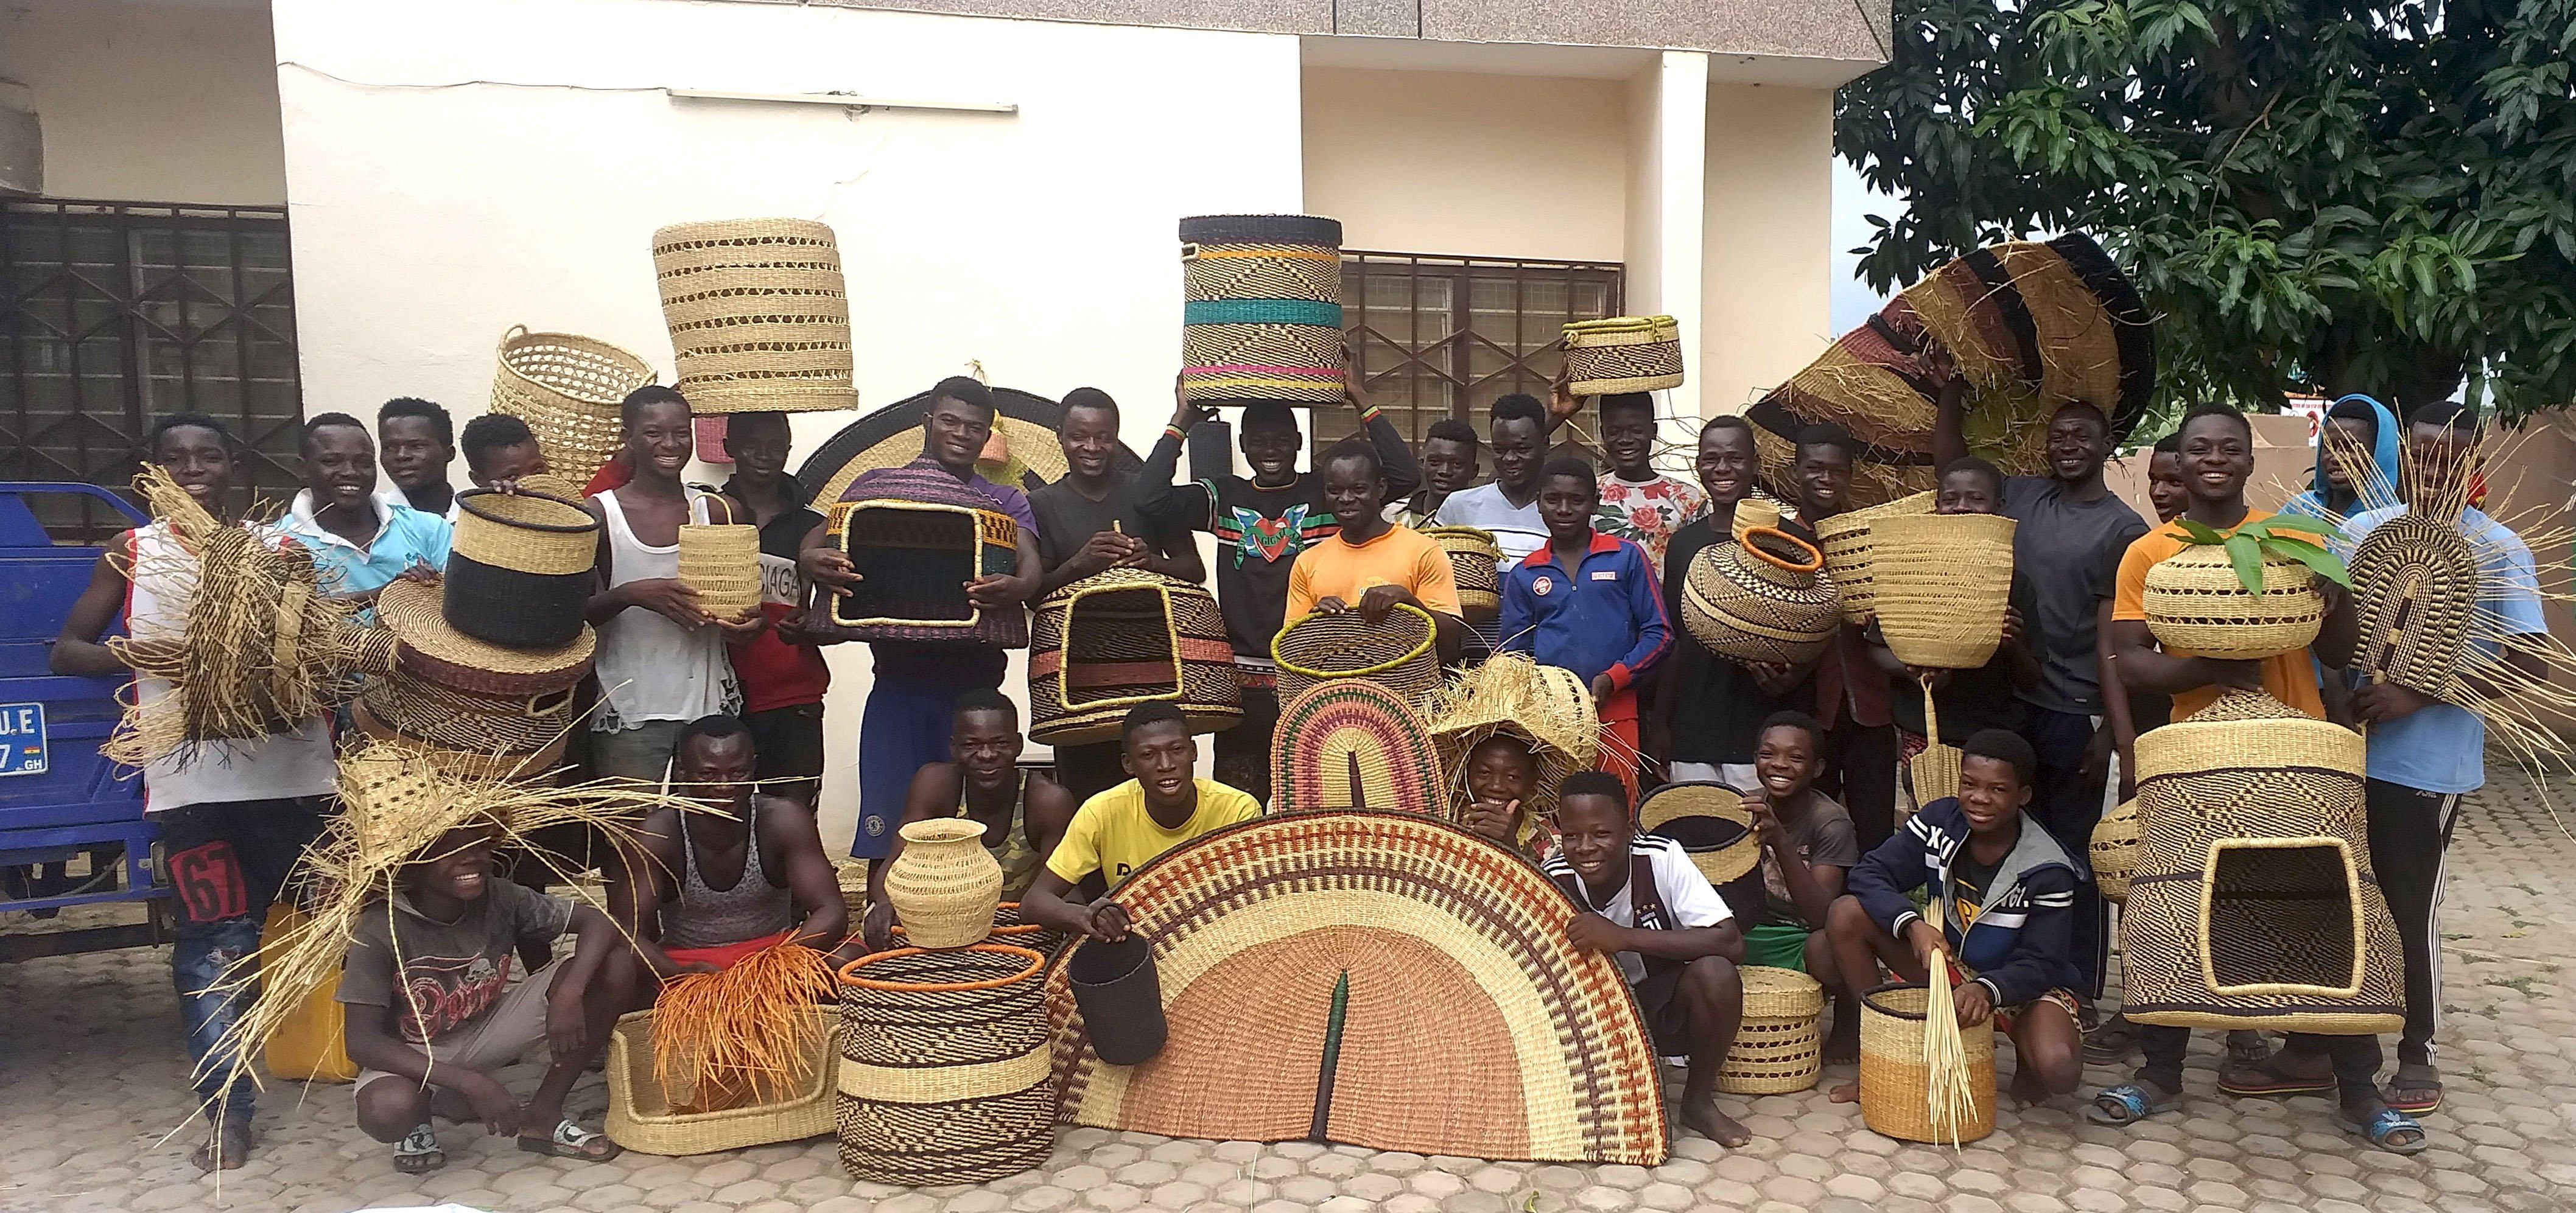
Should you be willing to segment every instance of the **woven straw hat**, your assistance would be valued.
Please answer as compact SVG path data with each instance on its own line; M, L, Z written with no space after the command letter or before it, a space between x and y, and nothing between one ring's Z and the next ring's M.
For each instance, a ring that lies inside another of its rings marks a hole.
M552 649L516 649L490 644L457 632L443 616L444 584L397 580L385 586L377 598L378 621L400 641L399 667L420 678L464 689L498 694L537 693L573 686L591 669L597 634L585 623L574 642Z
M1760 845L1741 794L1729 786L1708 780L1668 784L1647 795L1637 810L1641 830L1679 843L1713 885L1722 885L1751 871L1760 858Z
M1524 808L1529 823L1555 810L1558 787L1568 775L1592 767L1598 752L1600 722L1587 689L1571 671L1539 664L1525 653L1502 653L1453 677L1431 701L1426 712L1442 766L1450 775L1452 814L1464 809L1466 759L1476 746L1495 736L1513 736L1530 744L1537 767L1536 787Z

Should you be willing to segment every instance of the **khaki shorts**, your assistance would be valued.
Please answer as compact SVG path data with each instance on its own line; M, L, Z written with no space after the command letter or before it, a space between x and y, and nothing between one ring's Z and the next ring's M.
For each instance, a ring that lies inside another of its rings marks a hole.
M430 1077L434 1084L438 1078L437 1067L456 1066L488 1074L512 1063L547 1037L548 997L553 980L564 961L557 961L531 973L505 992L477 1022L430 1043L426 1051L432 1065ZM412 1081L390 1072L362 1068L355 1079L355 1089L362 1090L373 1081L390 1078Z

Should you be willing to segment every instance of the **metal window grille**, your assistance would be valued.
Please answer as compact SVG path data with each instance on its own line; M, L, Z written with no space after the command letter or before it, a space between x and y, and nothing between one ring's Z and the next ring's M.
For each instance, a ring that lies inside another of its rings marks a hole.
M208 413L230 426L238 445L235 492L247 498L283 498L300 484L296 454L302 411L286 221L283 209L63 200L0 201L0 478L81 481L121 490L128 488L152 422L181 410ZM48 495L39 516L61 538L101 539L124 525L99 503Z
M1345 250L1343 265L1346 328L1372 401L1410 442L1418 443L1432 423L1444 417L1469 419L1499 395L1523 391L1543 398L1564 364L1558 341L1565 322L1620 314L1623 267L1615 263L1440 256ZM1314 428L1317 450L1358 431L1356 419L1346 410L1317 410Z

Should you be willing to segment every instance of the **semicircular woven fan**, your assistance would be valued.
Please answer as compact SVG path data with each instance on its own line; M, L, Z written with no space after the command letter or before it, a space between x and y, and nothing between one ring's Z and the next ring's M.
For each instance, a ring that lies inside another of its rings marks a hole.
M1656 1060L1629 989L1612 957L1576 950L1564 936L1576 907L1527 861L1457 827L1413 813L1347 812L1265 818L1219 831L1174 849L1135 872L1112 895L1153 948L1169 1038L1160 1055L1136 1067L1106 1066L1092 1052L1061 960L1046 987L1067 1120L1089 1126L1197 1138L1258 1141L1321 1140L1381 1149L1495 1159L1659 1165L1669 1148Z
M1394 690L1362 678L1320 682L1282 705L1272 746L1274 812L1344 809L1376 809L1431 813L1439 811L1444 799L1443 778L1434 742L1422 717Z

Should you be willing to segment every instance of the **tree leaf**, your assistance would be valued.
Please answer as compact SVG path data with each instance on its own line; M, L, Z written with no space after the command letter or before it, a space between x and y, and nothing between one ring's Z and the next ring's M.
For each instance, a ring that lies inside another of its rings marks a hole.
M2263 590L2262 569L2262 558L2258 540L2252 536L2239 533L2228 537L2224 544L2242 584L2248 594L2259 596Z
M2225 542L2226 537L2219 532L2205 525L2187 518L2178 518L2175 523L2195 544L2204 546L2221 544Z
M2331 551L2310 544L2274 539L2261 543L2262 550L2274 555L2298 561L2321 577L2348 588L2351 584L2349 572L2343 561ZM2242 576L2241 562L2238 568Z

